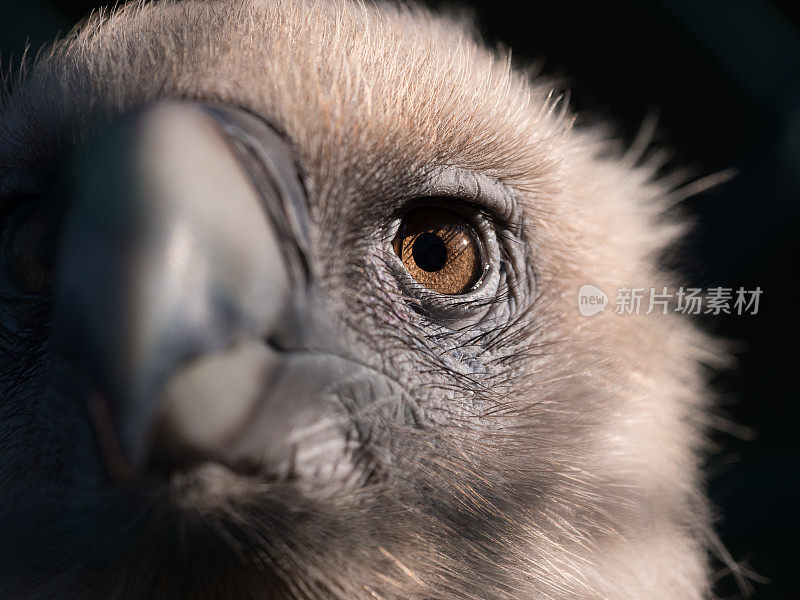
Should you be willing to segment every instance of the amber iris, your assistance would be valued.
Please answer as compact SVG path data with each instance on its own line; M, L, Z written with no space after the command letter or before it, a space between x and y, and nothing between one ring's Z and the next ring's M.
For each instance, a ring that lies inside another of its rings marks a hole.
M475 287L483 272L483 262L479 238L474 228L465 217L454 211L435 206L415 208L407 213L393 242L393 247L408 273L418 282L435 292L452 295L466 293Z

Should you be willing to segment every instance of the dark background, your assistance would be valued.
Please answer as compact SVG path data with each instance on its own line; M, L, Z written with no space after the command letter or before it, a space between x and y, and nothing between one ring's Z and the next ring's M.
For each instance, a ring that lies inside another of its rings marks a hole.
M455 3L432 0L429 4L459 11L470 6L487 41L507 44L521 63L542 59L545 73L566 78L573 104L585 120L600 118L614 125L617 136L629 143L649 113L659 117L655 142L674 151L666 170L689 167L698 177L734 167L739 175L732 181L686 201L684 207L699 224L688 241L680 263L693 286L763 289L759 315L723 317L707 323L714 332L737 342L737 367L716 377L715 384L729 418L752 429L752 435L716 434L721 450L709 462L711 494L720 511L719 533L731 554L759 575L752 583L756 600L799 598L797 537L800 532L800 445L796 431L798 319L800 304L797 231L800 199L800 2L785 0L645 0L578 4L564 1L463 0ZM27 39L34 50L105 2L57 0L0 0L0 49L4 66L19 57ZM722 573L717 592L725 599L742 596L733 578Z

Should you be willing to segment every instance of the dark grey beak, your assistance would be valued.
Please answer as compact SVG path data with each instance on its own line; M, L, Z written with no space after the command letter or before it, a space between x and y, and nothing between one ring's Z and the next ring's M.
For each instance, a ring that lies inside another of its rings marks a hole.
M291 149L280 135L263 120L245 111L184 103L163 103L149 106L121 120L90 152L66 223L60 257L57 315L59 347L87 374L89 406L106 459L118 476L140 469L157 454L177 461L207 458L230 462L240 458L256 462L258 453L279 464L291 444L279 434L321 420L313 388L336 376L334 364L293 365L267 342L282 335L296 317L308 284L308 222L306 200ZM257 420L266 385L274 405L270 408L273 425L243 446L243 433ZM304 391L297 386L298 370L307 369Z

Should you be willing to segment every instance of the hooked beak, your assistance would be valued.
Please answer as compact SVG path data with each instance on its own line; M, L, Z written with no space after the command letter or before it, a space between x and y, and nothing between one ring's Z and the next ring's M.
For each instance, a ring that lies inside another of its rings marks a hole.
M91 382L90 409L106 461L119 477L143 468L154 453L224 459L234 437L249 424L266 384L274 391L288 386L286 358L264 342L296 325L308 282L308 204L291 149L283 137L262 119L243 110L167 101L143 108L122 119L91 150L66 221L58 270L57 338L61 352L75 362ZM297 408L314 406L312 391L299 395L294 384L276 396L293 398L293 407L276 430L314 418ZM319 386L339 367L315 364ZM260 440L259 452L269 445Z

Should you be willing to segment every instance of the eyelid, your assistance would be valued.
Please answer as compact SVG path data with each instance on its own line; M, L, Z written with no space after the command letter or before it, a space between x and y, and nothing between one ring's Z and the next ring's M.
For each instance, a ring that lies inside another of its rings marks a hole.
M459 199L478 205L502 221L509 221L515 213L517 204L514 193L511 189L500 181L486 174L457 167L439 167L432 172L424 186L422 195L448 197Z

